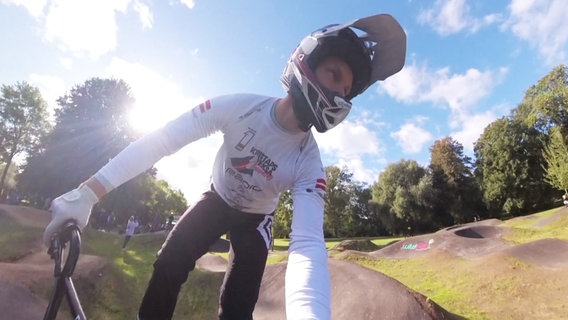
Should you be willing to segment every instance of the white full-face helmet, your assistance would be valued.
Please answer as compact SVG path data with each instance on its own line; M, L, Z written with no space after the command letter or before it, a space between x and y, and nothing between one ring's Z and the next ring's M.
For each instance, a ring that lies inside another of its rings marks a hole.
M370 85L379 80L383 80L401 70L404 64L406 51L406 35L396 20L386 13L356 20L350 23L341 25L332 25L316 30L302 40L298 47L294 50L280 78L284 88L293 98L293 108L302 130L307 131L312 125L320 132L324 132L334 127L345 119L351 108L351 99L364 92ZM351 90L345 97L328 89L321 85L316 76L315 71L320 62L331 56L339 58L348 64L353 74L353 81ZM360 36L356 31L362 32Z

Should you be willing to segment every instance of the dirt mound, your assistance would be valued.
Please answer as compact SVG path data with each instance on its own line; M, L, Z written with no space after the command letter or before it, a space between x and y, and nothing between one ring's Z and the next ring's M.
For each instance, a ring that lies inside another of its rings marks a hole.
M35 293L37 286L41 287L54 282L54 262L47 253L47 249L41 244L39 237L36 245L30 248L27 253L17 260L12 262L0 262L0 311L1 309L0 319L42 319L48 304L47 299L39 298ZM39 228L45 228L50 219L49 212L30 207L20 206L0 205L0 213L11 217L21 225ZM103 269L107 262L103 258L84 254L79 257L73 278L85 277L92 273Z
M502 251L503 253L517 258L534 265L552 268L568 267L568 242L557 239L543 239L519 245Z
M51 218L50 213L44 210L41 210L31 207L0 204L0 212L9 216L15 219L21 225L39 228L45 228L49 222Z
M43 317L48 303L47 300L42 300L33 295L29 290L13 283L0 280L0 306L1 314L0 319L42 319Z
M502 227L483 225L473 226L460 228L453 231L455 235L468 238L474 238L478 239L487 238L497 238L502 236L506 231L506 229Z
M369 240L344 240L332 248L332 250L342 251L349 250L354 250L366 252L373 251L380 249L380 247L376 245L372 242Z
M445 319L455 319L452 315L424 296L409 289L397 281L380 273L349 262L330 259L329 264L332 288L332 319L355 319L359 320L374 319L420 320ZM267 266L261 288L260 298L255 309L254 318L260 320L265 319L276 320L285 319L284 283L286 264L282 263L274 265Z
M217 252L221 253L228 252L230 249L230 241L221 238L219 239L209 247L209 252Z
M568 207L564 207L548 217L541 219L532 226L535 227L544 227L553 224L559 220L564 216L568 215Z
M212 272L225 272L227 265L227 260L222 257L213 254L207 253L196 261L196 267L205 270Z
M53 282L54 263L45 252L37 252L13 263L0 263L0 310L3 310L0 319L42 319L49 301L45 299L39 298L34 294L36 286ZM88 274L102 270L107 263L105 260L99 257L88 255L81 255L78 261L77 266L73 275L73 279L90 276Z
M371 256L379 258L388 258L399 259L419 257L427 254L429 250L440 243L441 236L436 234L427 234L425 235L410 237L387 246L381 249L369 253Z
M487 220L482 220L470 223L454 225L452 226L440 229L437 233L442 233L446 231L453 230L460 228L471 226L495 226L499 225L503 223L503 221L496 219L485 219Z
M370 253L371 256L379 258L386 258L401 259L421 257L427 255L432 251L442 250L456 256L468 259L476 259L487 255L494 252L508 248L512 245L502 239L502 237L509 229L499 226L500 220L492 219L494 220L485 221L450 227L433 233L417 236L407 238L384 248Z

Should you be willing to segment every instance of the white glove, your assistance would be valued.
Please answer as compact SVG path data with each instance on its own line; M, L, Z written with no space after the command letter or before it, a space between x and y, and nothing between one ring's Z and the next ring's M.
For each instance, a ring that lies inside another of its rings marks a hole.
M87 186L83 184L76 189L68 192L53 200L49 209L52 214L52 219L45 229L43 237L43 243L49 248L53 234L59 231L67 221L72 220L76 222L78 227L82 230L87 225L92 208L98 201L98 198L94 192Z

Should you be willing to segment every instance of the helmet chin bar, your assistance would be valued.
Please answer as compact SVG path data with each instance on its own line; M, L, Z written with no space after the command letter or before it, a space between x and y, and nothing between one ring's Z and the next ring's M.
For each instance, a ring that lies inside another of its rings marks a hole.
M297 77L291 80L289 92L293 99L293 110L296 117L299 122L300 129L306 132L313 126L318 132L323 133L336 126L346 118L350 111L352 106L350 102L336 93L320 85L317 79L310 80L299 73ZM297 70L295 66L291 67ZM297 79L301 79L301 82Z
M345 119L349 113L351 109L351 103L339 96L335 95L333 99L333 103L335 104L335 107L330 106L322 108L322 114L325 125L326 131L335 127ZM325 132L323 131L317 130L320 132Z

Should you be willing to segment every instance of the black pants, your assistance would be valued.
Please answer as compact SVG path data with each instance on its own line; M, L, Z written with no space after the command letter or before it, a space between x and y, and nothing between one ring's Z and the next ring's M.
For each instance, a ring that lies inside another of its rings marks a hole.
M124 249L130 240L132 236L130 235L126 235L124 239L122 248Z
M186 211L170 233L162 247L154 264L154 270L139 310L139 320L154 320L171 319L174 311L181 285L187 280L188 273L195 268L195 263L222 234L229 233L231 245L228 266L220 292L219 305L219 319L252 319L252 314L257 300L271 240L271 228L273 215L255 214L246 213L230 208L213 190L203 194L200 200Z

